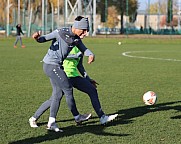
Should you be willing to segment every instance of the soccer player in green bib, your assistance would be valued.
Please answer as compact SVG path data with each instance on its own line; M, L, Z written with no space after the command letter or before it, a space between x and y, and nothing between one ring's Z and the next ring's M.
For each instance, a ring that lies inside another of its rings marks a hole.
M87 73L84 68L83 63L83 55L77 47L74 47L71 51L67 57L63 62L64 71L69 79L69 81L72 85L75 88L85 93L89 96L93 107L96 113L100 119L100 123L103 124L104 124L115 119L118 115L119 114L107 115L105 114L102 109L100 103L98 96L98 93L96 88L98 83L89 77ZM79 75L81 74L82 76Z

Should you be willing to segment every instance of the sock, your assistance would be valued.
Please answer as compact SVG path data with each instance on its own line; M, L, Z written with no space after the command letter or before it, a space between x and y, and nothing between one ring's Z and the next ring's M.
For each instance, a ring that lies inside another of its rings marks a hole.
M100 119L102 119L107 115L103 114Z
M49 128L53 122L54 124L55 122L55 118L51 117L49 117L48 126Z
M75 116L74 115L75 120L79 118L79 115Z

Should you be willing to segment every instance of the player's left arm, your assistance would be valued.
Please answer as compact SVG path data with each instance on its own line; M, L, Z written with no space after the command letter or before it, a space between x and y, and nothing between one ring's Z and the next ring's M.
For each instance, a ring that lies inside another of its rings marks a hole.
M83 56L87 56L88 58L88 64L92 64L90 63L94 62L95 58L95 55L87 48L86 47L82 42L81 40L80 40L77 46L80 51L85 55Z
M90 80L90 78L87 73L83 65L83 56L82 56L79 61L78 66L77 64L77 68L82 76L87 79Z
M89 81L90 81L92 85L93 85L96 89L98 84L99 85L97 82L89 77L83 65L83 55L80 59L79 64L78 62L77 68L82 76L85 78Z
M24 36L24 34L21 28L20 29L20 34L21 32Z

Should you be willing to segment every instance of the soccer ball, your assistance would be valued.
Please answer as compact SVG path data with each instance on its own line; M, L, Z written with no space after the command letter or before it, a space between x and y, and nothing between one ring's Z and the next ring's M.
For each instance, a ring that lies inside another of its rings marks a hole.
M150 91L146 92L143 96L143 102L147 105L154 105L156 103L157 99L156 93L152 91Z
M119 42L118 41L118 45L121 45L123 43Z

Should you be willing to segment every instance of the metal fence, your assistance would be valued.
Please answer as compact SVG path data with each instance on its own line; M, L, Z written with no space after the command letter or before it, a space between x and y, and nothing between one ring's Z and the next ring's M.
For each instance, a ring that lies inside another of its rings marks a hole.
M15 26L21 22L23 30L27 37L31 36L33 32L40 30L45 34L50 32L58 27L63 27L72 25L74 19L77 15L81 15L89 17L90 23L90 35L106 35L104 34L113 35L119 35L121 32L121 25L123 25L123 34L141 34L164 35L178 35L181 33L180 26L181 0L171 0L173 5L170 5L170 10L172 10L172 18L170 23L167 23L169 6L169 0L138 0L138 5L136 21L131 22L127 13L125 11L123 18L123 24L121 24L121 18L120 14L116 15L119 21L114 27L109 27L105 24L108 23L108 18L105 22L101 22L101 14L98 13L99 7L96 6L100 3L104 3L104 12L109 16L108 8L112 6L109 0L77 0L73 3L69 0L58 0L54 3L50 3L49 0L40 0L35 7L32 0L17 0L17 5L13 4L13 0L7 0L3 6L4 11L0 15L5 19L1 19L0 26L0 34L7 36L11 35L15 35L16 31ZM127 5L127 9L128 11L131 5ZM129 0L124 1L128 3Z

